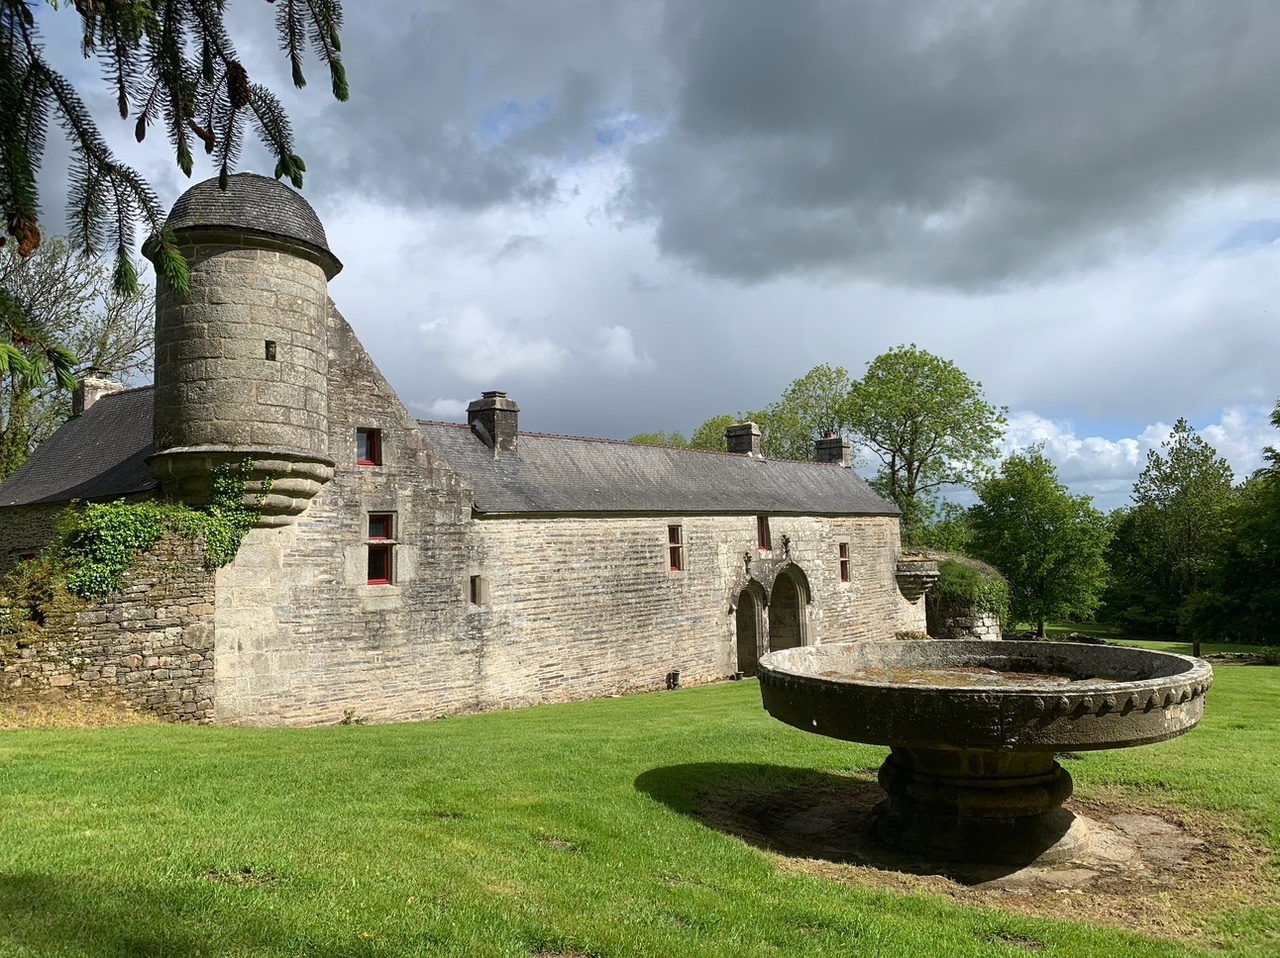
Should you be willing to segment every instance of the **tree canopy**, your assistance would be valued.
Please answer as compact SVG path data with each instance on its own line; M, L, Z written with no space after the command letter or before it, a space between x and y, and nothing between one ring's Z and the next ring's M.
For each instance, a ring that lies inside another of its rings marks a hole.
M70 392L80 375L91 370L100 375L126 380L149 369L153 340L153 301L146 286L127 296L112 288L112 269L100 259L84 257L58 236L46 240L34 254L24 259L12 245L0 250L0 383L0 480L11 474L70 413Z
M1104 553L1111 534L1105 516L1093 507L1088 496L1073 496L1058 479L1055 467L1037 447L1006 457L997 474L978 485L979 503L969 512L973 554L997 567L1008 581L1013 619L1033 623L1042 636L1046 619L1090 617L1096 608L1107 578Z
M301 188L305 164L295 149L290 121L274 92L250 79L224 24L225 0L76 0L73 7L82 20L81 44L84 55L97 57L121 118L134 120L134 136L141 142L153 125L161 127L185 176L193 172L193 144L198 140L217 166L223 185L238 159L247 122L276 158L275 174ZM137 274L131 258L135 221L142 220L160 239L156 268L180 291L187 287L186 265L174 244L162 232L165 210L145 178L114 155L74 85L47 60L30 0L0 0L0 191L7 235L15 240L21 256L31 255L41 242L38 179L50 119L56 117L72 146L68 219L72 243L89 254L112 248L115 253L114 285L125 294L137 291ZM341 3L337 0L279 0L275 24L297 88L305 87L303 60L308 46L328 68L333 95L341 102L348 98L347 81L340 54ZM53 10L69 5L65 0L47 0Z
M912 344L894 348L869 362L864 376L850 386L848 428L881 463L872 485L901 509L907 535L923 516L925 500L933 491L950 484L974 485L990 472L988 462L997 456L996 444L1003 434L1007 410L986 403L980 386L952 362L933 355Z
M1164 633L1185 632L1187 621L1205 588L1229 527L1234 477L1229 464L1181 418L1159 451L1149 451L1146 466L1132 489L1132 506L1117 517L1113 544L1108 557L1114 572L1114 584L1107 596L1109 613L1132 628Z

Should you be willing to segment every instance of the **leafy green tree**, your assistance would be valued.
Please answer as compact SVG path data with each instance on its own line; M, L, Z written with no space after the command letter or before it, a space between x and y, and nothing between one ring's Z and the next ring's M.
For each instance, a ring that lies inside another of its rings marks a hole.
M27 259L10 245L0 251L0 308L11 320L0 334L0 352L10 357L0 363L0 449L0 479L7 478L70 413L70 392L77 378L91 370L99 375L126 380L149 371L153 340L153 305L146 286L130 296L114 290L111 267L102 260L83 257L59 237L52 237Z
M668 447L687 448L689 444L683 435L677 431L670 433L663 431L640 433L630 437L627 441L634 444Z
M996 474L978 485L979 504L970 511L969 519L973 532L972 553L998 568L1009 583L1012 618L1034 624L1038 635L1043 636L1045 620L1059 618L1088 618L1096 609L1106 581L1105 551L1111 534L1105 516L1093 507L1089 496L1074 496L1058 479L1054 465L1038 447L1007 457Z
M727 446L725 436L726 430L740 420L728 414L724 414L710 418L697 427L691 435L689 441L690 448L712 451L727 451Z
M780 398L755 419L761 427L762 452L769 458L811 460L815 456L814 440L830 435L845 436L848 431L851 381L846 369L823 364L815 367L789 385Z
M1227 524L1230 533L1223 537L1209 577L1209 587L1201 598L1193 604L1188 616L1192 628L1199 633L1221 639L1271 645L1280 644L1280 452L1272 445L1263 450L1266 464L1237 489L1228 511ZM1280 400L1271 414L1271 424L1280 429Z
M1118 517L1109 561L1113 571L1113 584L1106 598L1114 616L1133 628L1162 633L1186 633L1197 605L1205 601L1209 576L1228 532L1233 498L1233 473L1228 463L1181 418L1159 451L1149 451L1145 468L1132 489L1132 507Z
M252 82L224 25L225 0L76 0L73 7L82 20L82 48L86 56L96 55L122 119L133 119L135 137L142 142L151 126L159 125L172 145L179 168L189 177L193 168L193 144L197 139L212 157L224 185L239 156L246 123L252 121L263 143L277 158L275 174L301 187L305 163L295 152L290 122L277 97L265 86ZM31 0L0 0L0 187L6 232L16 240L20 255L31 255L40 244L38 178L50 116L57 116L72 147L69 221L75 246L94 253L106 243L116 251L114 283L124 293L136 291L137 273L130 256L135 221L141 220L162 239L157 267L180 292L187 288L186 265L174 244L161 234L165 212L153 190L137 171L116 159L73 84L47 61ZM338 37L343 18L340 0L281 0L276 9L277 30L297 87L306 86L302 63L308 45L329 69L332 93L341 102L349 97ZM73 4L47 0L54 10Z
M912 345L893 348L869 362L864 376L850 390L847 427L881 463L872 485L902 510L904 534L910 543L932 504L930 496L945 485L974 485L988 475L1006 422L1007 409L990 405L983 397L981 383L973 381L953 363Z
M973 533L970 510L954 502L942 502L932 509L929 517L918 525L912 543L914 547L966 556L971 554Z

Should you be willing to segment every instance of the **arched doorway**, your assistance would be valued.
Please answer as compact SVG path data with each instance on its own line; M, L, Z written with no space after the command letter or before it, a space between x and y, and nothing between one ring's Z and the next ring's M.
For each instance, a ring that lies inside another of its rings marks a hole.
M763 628L763 592L758 585L743 590L738 597L736 611L736 631L737 671L742 672L744 676L755 676L757 669L758 661L762 646Z
M769 603L769 651L798 647L804 644L805 626L805 591L801 583L790 569L784 569L775 580Z

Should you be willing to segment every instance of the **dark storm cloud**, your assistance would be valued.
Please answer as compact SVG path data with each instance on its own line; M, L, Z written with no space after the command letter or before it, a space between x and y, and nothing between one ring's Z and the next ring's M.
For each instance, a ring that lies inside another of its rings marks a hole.
M1203 192L1275 179L1280 166L1280 9L1267 2L939 3L707 0L670 7L663 43L681 83L674 119L667 133L632 152L631 212L656 220L661 248L711 273L755 282L786 273L822 272L964 288L1000 284L1086 265L1139 238L1187 199Z
M562 171L613 143L611 127L618 112L648 96L630 83L634 56L653 57L660 18L653 3L473 0L462 3L388 5L386 15L348 18L343 45L352 87L351 103L328 107L319 123L332 127L315 165L327 181L339 182L368 196L402 205L477 210L501 204L539 202L555 194Z

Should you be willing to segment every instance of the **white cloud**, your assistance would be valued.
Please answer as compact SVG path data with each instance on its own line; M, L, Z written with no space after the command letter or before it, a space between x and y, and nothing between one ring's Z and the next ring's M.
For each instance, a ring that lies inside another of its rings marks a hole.
M589 358L596 359L619 371L628 372L653 368L654 363L647 353L636 349L632 332L629 328L620 325L598 329L594 337L595 343L588 353Z
M412 402L408 404L413 410L425 413L433 420L444 421L458 421L464 418L469 403L464 400L458 400L446 398L439 398L430 403Z
M504 377L545 379L560 371L570 352L520 319L497 320L473 302L456 311L420 324L419 330L428 348L439 351L447 364L454 372L473 383L490 384Z
M1055 464L1059 477L1074 493L1092 496L1097 507L1106 511L1127 504L1133 484L1146 465L1148 451L1159 451L1173 429L1169 423L1159 422L1148 425L1135 436L1109 439L1098 436L1079 437L1072 422L1050 419L1029 411L1010 413L1003 451L1007 453L1039 444L1043 445L1045 455ZM1231 466L1239 482L1261 465L1261 450L1268 444L1275 444L1277 437L1269 422L1270 407L1258 406L1231 406L1221 412L1218 420L1196 430Z

